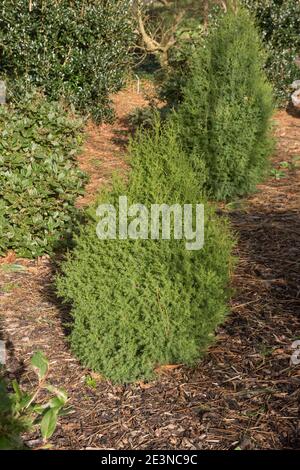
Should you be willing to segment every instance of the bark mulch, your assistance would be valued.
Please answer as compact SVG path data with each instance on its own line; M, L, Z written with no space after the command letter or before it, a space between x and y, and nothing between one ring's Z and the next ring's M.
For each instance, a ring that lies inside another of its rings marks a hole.
M9 347L8 369L11 377L17 376L26 385L33 379L27 369L28 361L34 350L42 349L51 362L50 382L67 390L72 408L71 415L60 419L58 427L51 441L55 449L264 449L294 449L300 447L299 400L300 365L293 365L290 360L293 340L300 339L300 288L299 284L300 262L300 179L295 157L300 156L300 119L282 111L276 114L277 151L272 163L278 170L282 161L290 163L281 178L270 177L251 197L225 207L239 238L237 250L239 261L233 280L235 294L231 303L231 312L226 322L217 332L217 341L195 369L172 366L162 368L156 381L125 386L114 386L82 367L70 352L64 327L65 314L55 299L52 286L53 266L47 257L35 261L15 260L12 253L3 261L0 267L0 297L2 337L6 339ZM122 165L122 145L112 139L117 135L125 135L126 127L123 120L118 120L114 126L93 127L87 145L87 157L80 156L81 165L89 170L93 158L95 170L84 202L89 202L94 190L109 174L113 167ZM121 99L121 103L142 103L143 97L127 91ZM26 436L27 443L33 447L39 444L38 435ZM87 385L86 376L94 377L94 388ZM13 271L16 262L22 266L23 270ZM121 150L116 154L116 145Z

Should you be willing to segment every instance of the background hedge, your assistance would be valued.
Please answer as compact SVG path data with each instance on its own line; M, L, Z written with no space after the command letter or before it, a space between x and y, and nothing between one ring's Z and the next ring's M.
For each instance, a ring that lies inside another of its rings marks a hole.
M268 54L265 67L266 72L270 81L273 85L277 97L280 104L285 104L290 97L291 92L289 85L295 80L300 78L300 70L295 64L295 58L300 55L300 2L297 0L243 0L243 2L255 16L259 27L261 31Z
M109 104L109 94L118 90L121 86L130 61L129 49L133 36L133 27L129 0L36 0L32 2L32 8L30 12L28 0L2 0L0 7L0 76L9 78L9 90L16 101L32 85L42 88L49 97L56 100L63 96L68 102L74 104L76 108L84 113L90 113L96 121L113 116Z
M59 103L47 101L38 93L26 96L16 106L0 106L0 254L4 254L10 248L20 256L33 257L52 252L72 231L77 212L74 206L75 200L83 191L85 177L77 167L76 156L82 142L82 121L66 112Z

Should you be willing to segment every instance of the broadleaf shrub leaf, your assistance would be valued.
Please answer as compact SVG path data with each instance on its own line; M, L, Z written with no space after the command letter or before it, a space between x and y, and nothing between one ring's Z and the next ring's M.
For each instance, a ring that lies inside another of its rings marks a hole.
M49 365L49 363L45 356L41 351L36 351L33 355L31 359L31 364L37 372L38 376L40 380L44 378L46 375L48 371Z
M49 439L53 434L56 428L57 422L58 409L56 408L51 408L46 412L41 421L41 426L40 424L41 432L42 436L45 441Z

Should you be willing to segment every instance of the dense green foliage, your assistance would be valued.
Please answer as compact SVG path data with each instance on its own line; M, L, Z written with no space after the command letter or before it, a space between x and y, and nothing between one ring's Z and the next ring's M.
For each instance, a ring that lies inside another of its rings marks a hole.
M114 382L124 383L152 377L154 368L159 365L179 362L193 365L214 337L214 329L224 319L227 309L229 275L232 267L231 249L232 241L225 221L218 219L213 210L206 204L205 221L205 247L198 251L186 251L184 240L148 240L144 239L100 240L96 234L96 219L84 226L76 240L75 250L62 265L63 274L57 279L58 294L72 305L73 324L71 338L72 349L85 365L99 372ZM152 130L138 134L131 144L130 155L132 170L127 188L115 183L112 190L102 195L99 202L108 202L118 207L118 195L127 194L128 204L137 203L145 204L149 208L150 203L198 203L204 200L199 187L199 182L178 142L174 127L169 125L162 129L157 120Z
M189 76L191 75L192 62L192 58L196 51L203 47L204 47L204 37L199 36L190 41L181 41L178 47L170 52L169 65L169 69L160 75L160 80L158 83L158 93L160 98L165 102L168 109L176 108L183 99L183 89Z
M70 103L74 104L77 110L91 114L96 121L113 116L109 105L108 94L119 89L122 84L129 61L129 49L133 36L133 28L129 4L130 0L96 0L92 2L88 0L39 0L32 2L31 12L28 0L2 0L0 8L0 75L8 78L10 95L16 100L32 85L42 88L51 99L63 97Z
M199 163L201 176L204 162L208 172L206 187L210 196L217 199L225 199L244 194L254 189L255 185L261 178L267 163L267 157L271 150L271 143L269 135L270 119L272 112L272 91L263 71L264 56L262 52L260 39L250 17L243 9L238 14L230 13L224 15L217 28L211 31L203 47L199 48L193 56L191 75L183 90L183 101L179 108L175 119L178 123L179 137L188 156L194 154L195 169Z
M14 416L13 403L11 398L7 390L7 385L5 381L1 376L1 369L0 371L0 450L14 450L23 448L23 444L20 435L23 432L28 431L29 427L28 422L24 419L19 419Z
M85 177L77 168L75 156L82 142L81 130L82 121L67 113L58 102L47 102L40 94L27 95L17 106L0 106L0 254L5 253L9 249L15 250L18 255L27 257L36 256L51 252L55 247L66 235L72 231L72 224L76 214L74 203L77 196L82 193Z
M295 62L296 56L300 55L300 2L295 0L242 0L253 13L262 32L266 47L268 52L268 56L265 69L269 79L273 85L277 96L280 101L285 104L290 95L289 85L295 80L300 78L300 70L296 67Z

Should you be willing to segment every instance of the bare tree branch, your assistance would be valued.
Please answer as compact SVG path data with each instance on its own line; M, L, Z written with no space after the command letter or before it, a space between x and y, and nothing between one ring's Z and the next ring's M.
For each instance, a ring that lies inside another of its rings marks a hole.
M161 37L159 43L151 33L146 31L147 17L143 16L142 6L140 2L137 2L136 7L138 26L139 32L141 36L144 46L146 52L150 54L154 54L157 58L162 68L166 68L168 65L168 54L170 49L175 45L177 41L176 34L177 29L183 18L186 12L182 10L175 15L172 26L169 29L163 30L163 26L157 29L155 34L155 36L159 29L161 29Z
M149 19L145 13L145 8L155 2L149 1L135 0L134 5L137 17L138 31L141 38L143 46L139 46L139 48L145 51L145 54L152 54L156 56L162 68L168 68L169 50L177 44L179 37L177 33L180 25L185 15L189 10L190 5L176 12L176 2L173 0L157 0L157 3L159 3L165 7L169 8L171 12L174 8L174 14L171 27L167 28L163 21L156 27L155 31L150 32L147 27ZM207 30L209 26L209 21L210 7L214 4L220 6L226 14L230 10L236 13L238 9L238 0L199 0L197 7L199 13L202 17L204 30Z

